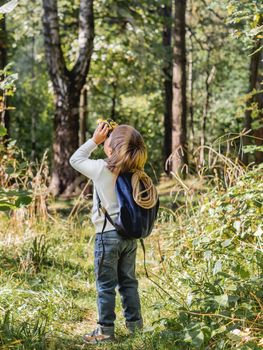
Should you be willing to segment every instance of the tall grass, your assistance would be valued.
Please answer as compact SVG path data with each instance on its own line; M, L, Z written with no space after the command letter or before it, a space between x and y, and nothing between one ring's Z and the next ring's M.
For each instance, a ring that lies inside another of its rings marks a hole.
M262 345L263 328L262 289L263 276L262 271L263 265L262 236L263 230L262 221L263 185L262 166L249 165L246 169L235 155L231 156L229 148L227 146L227 156L210 147L206 147L208 152L207 161L198 172L198 177L187 178L184 182L177 174L173 174L176 181L173 187L174 199L184 202L173 212L162 207L162 211L170 216L169 221L163 213L160 217L162 226L166 224L166 230L162 230L162 239L157 235L158 248L154 258L160 257L161 265L152 275L165 290L162 308L170 312L170 316L161 318L156 324L165 324L166 331L156 334L156 340L166 339L167 344L173 345L178 349L259 349Z
M244 167L228 147L224 147L226 154L222 154L222 139L220 143L221 150L207 147L206 163L200 166L196 164L196 173L189 174L185 180L176 174L159 185L161 207L155 229L151 237L146 240L146 262L151 281L145 276L142 251L138 250L137 271L146 331L133 337L128 336L121 313L121 302L117 299L117 342L97 347L104 350L123 349L171 350L178 349L260 349L262 345L262 270L263 266L262 247L262 167ZM33 203L23 210L24 214L18 219L11 213L0 216L0 349L84 349L82 335L96 326L96 296L93 269L93 249L94 231L88 216L91 203L85 195L85 190L72 202L51 201L46 195L47 177L41 173L45 165L40 165L39 177L33 191Z

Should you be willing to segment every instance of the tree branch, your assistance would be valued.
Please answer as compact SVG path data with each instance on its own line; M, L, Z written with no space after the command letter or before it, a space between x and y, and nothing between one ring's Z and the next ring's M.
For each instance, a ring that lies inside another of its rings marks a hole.
M64 88L63 82L67 79L68 73L66 66L65 61L61 47L60 37L59 32L59 24L58 15L57 0L42 0L44 12L42 20L43 24L44 38L45 47L47 63L50 76L51 76L55 91L59 91Z
M89 68L93 47L94 31L94 25L93 4L93 0L80 0L79 23L79 33L78 37L79 45L79 54L76 62L72 70L71 74L74 81L74 86L77 90L81 89L85 82L86 78Z
M226 19L223 17L218 13L210 7L208 5L205 0L201 0L201 1L206 8L208 8L209 11L215 15L215 17L217 17L220 21L224 21Z

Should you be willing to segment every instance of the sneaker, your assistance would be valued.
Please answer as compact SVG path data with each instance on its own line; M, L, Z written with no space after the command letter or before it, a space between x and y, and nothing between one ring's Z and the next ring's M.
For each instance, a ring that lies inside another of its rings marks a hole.
M99 325L95 330L90 333L84 335L83 338L84 342L90 344L97 344L102 342L113 341L114 341L115 337L114 336L114 326L103 326Z
M143 327L143 321L141 318L140 320L134 321L126 321L126 326L130 334L133 334L138 331L142 331Z

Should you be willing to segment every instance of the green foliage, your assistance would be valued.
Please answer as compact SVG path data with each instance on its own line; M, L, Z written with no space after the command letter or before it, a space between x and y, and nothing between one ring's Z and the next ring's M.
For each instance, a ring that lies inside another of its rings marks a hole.
M141 130L149 150L149 159L151 166L147 170L152 176L154 167L157 178L164 169L163 148L164 127L163 122L164 107L163 94L163 67L171 63L171 50L164 49L162 42L163 20L161 15L163 7L168 1L143 1L134 3L119 1L108 1L96 0L94 4L96 34L90 71L87 80L88 93L87 138L91 135L96 125L96 119L102 117L111 117L122 123L128 123ZM187 10L187 62L192 61L193 100L192 104L194 133L188 117L189 158L192 163L192 151L200 142L200 133L207 91L205 87L207 74L215 70L209 89L209 103L207 112L206 143L210 144L223 133L238 132L243 129L243 122L246 106L240 104L240 96L247 92L249 78L248 65L250 58L244 48L243 41L237 40L232 34L236 27L241 25L244 36L248 26L259 28L259 17L261 6L258 1L248 2L231 1L227 2L206 1L189 2ZM36 133L36 151L38 160L46 149L51 149L53 114L53 94L46 67L41 24L39 20L41 13L41 1L37 0L31 3L21 0L16 8L7 19L11 46L10 54L16 65L16 70L19 74L16 95L13 102L17 109L11 113L11 125L12 135L28 156L31 152L32 144L31 135L32 115L37 122ZM67 66L72 67L77 57L79 1L74 1L58 0L62 48ZM188 89L188 103L192 94ZM261 33L256 33L252 41ZM189 79L190 65L187 71ZM238 24L238 16L242 18Z
M28 158L31 157L32 147L35 147L36 153L35 155L38 160L42 157L45 150L50 148L52 136L53 108L53 102L52 89L49 80L45 59L45 54L43 44L41 17L41 1L37 0L29 2L25 0L20 0L16 9L6 19L8 31L9 53L15 63L14 69L18 77L16 85L16 93L12 100L12 104L17 108L10 112L10 136L17 141L18 146L22 149ZM35 145L32 145L32 131L35 132ZM36 125L33 125L34 121Z
M188 69L190 70L189 64L192 60L192 76L193 92L188 91L188 103L192 103L193 119L193 126L190 122L190 115L188 118L188 135L190 140L189 145L190 149L195 149L200 143L201 129L202 122L205 113L207 113L206 120L206 132L205 137L207 145L211 145L213 141L222 135L230 132L237 133L243 129L244 109L237 116L237 111L239 104L240 96L247 92L249 75L248 69L249 57L243 50L243 45L236 38L232 36L232 28L226 25L225 21L227 17L225 2L215 1L196 1L188 3L188 26L186 43L188 54ZM190 161L192 161L192 153L190 150L189 155ZM206 99L208 99L208 107L206 111ZM206 85L209 80L209 86Z
M167 195L161 200L164 205L168 202L171 209L161 208L158 224L154 238L148 241L147 260L152 277L156 271L159 282L166 292L165 296L143 277L142 257L139 253L138 265L146 327L146 333L129 340L121 323L117 320L118 342L100 349L186 350L191 349L259 349L262 325L262 271L263 267L262 244L262 166L248 173L235 182L241 171L236 161L232 162L233 169L227 169L227 161L216 165L209 150L208 160L215 165L208 171L207 182L195 191L179 191L175 199ZM86 218L86 205L81 223L65 221L58 216L51 221L33 222L28 214L18 226L15 217L1 215L1 243L0 278L1 287L0 300L0 347L24 349L74 349L83 347L79 334L93 327L95 319L95 296L92 254L92 236L85 229L90 223ZM149 173L159 175L163 170L163 67L171 61L171 50L164 50L162 42L163 20L160 14L166 0L133 2L96 0L94 4L96 25L95 44L88 81L88 128L87 137L91 135L98 117L110 117L121 123L131 124L140 130L147 142L149 158ZM187 16L187 62L193 61L187 68L188 79L192 68L193 98L193 131L189 144L191 163L197 155L190 150L199 144L201 124L205 111L205 103L208 96L206 144L210 144L225 132L240 133L248 100L257 92L253 91L243 97L248 85L248 52L262 35L261 1L227 1L188 1ZM41 25L41 1L20 0L15 11L6 17L9 39L9 58L16 63L2 70L0 88L3 93L1 111L13 108L6 105L6 96L17 109L11 111L11 133L28 156L31 152L33 119L37 121L36 140L37 159L51 144L53 113L53 93L46 68ZM39 203L46 208L46 189L47 169L41 166L37 172L18 149L14 140L6 147L1 146L0 184L0 210L11 214L15 208L29 207L28 212L39 212ZM62 48L67 66L72 68L77 54L77 37L79 1L58 0ZM260 110L253 102L250 107L254 130L259 127ZM262 146L250 145L244 148L245 154L261 150ZM205 82L211 72L214 72L208 90ZM228 149L228 143L219 138L220 147ZM0 138L6 135L6 129L0 124ZM5 4L8 11L15 5L16 0ZM188 102L192 94L188 90ZM197 173L202 177L202 168ZM121 307L118 301L118 314Z
M32 194L28 191L22 190L16 190L0 189L0 211L8 211L12 209L21 208L21 207L26 206L31 203L32 199L30 195Z
M252 153L252 154L256 151L263 152L263 146L251 145L247 145L249 146L244 146L243 149L244 153Z
M123 2L110 1L106 3L102 1L97 1L97 9L99 15L96 21L96 27L95 48L88 83L90 88L88 129L91 133L95 126L95 120L101 116L113 118L119 123L129 124L139 129L146 141L150 165L147 170L154 177L153 167L158 176L163 170L163 110L162 83L163 85L162 66L161 23L162 19L158 15L161 4L149 2L132 4ZM145 31L146 26L149 30Z
M8 64L4 69L0 70L0 107L1 119L4 120L5 111L14 109L14 107L7 105L7 98L13 96L16 88L15 84L18 78L17 74L13 73L12 70L12 64ZM0 137L1 137L5 136L7 132L6 128L1 125L0 130Z
M0 137L2 137L6 135L7 133L7 129L2 125L0 125Z
M259 349L260 330L263 326L262 321L259 316L261 311L263 272L263 256L261 248L263 229L262 223L263 209L263 189L261 172L262 167L248 173L237 181L236 185L229 188L225 194L218 194L215 190L209 195L204 195L203 204L193 209L186 216L180 208L180 222L184 221L183 235L179 240L176 233L181 231L175 222L172 238L174 253L166 257L168 270L163 282L171 297L170 301L166 302L173 311L174 317L160 320L168 329L179 349L203 349L212 344L215 349L232 349L236 347L240 349Z
M263 6L261 1L253 0L255 1L243 1L231 0L227 2L228 19L228 23L234 27L234 35L242 40L246 47L246 48L251 49L253 46L255 41L260 40L262 37L263 30L262 19L262 14ZM262 50L262 45L259 49L257 50Z
M1 161L0 170L1 177L0 184L0 211L4 211L8 212L14 209L21 208L30 204L32 200L32 192L29 187L29 182L33 175L29 166L29 164L15 145L15 141L10 141L7 147L0 143L0 157Z
M29 260L29 264L32 264L34 269L36 273L40 271L43 265L48 261L47 257L48 255L48 251L50 247L50 245L46 243L46 239L44 235L41 235L39 238L37 237L34 238L33 242L31 247L27 253L27 259Z
M31 349L43 350L46 349L46 342L45 338L46 334L46 324L44 320L39 318L35 320L33 324L30 324L26 322L18 322L13 316L11 311L7 310L0 324L0 345L6 348L26 349L30 350Z
M16 82L18 78L18 76L17 74L12 72L12 64L8 64L4 69L0 70L1 81L0 82L0 90L3 92L5 96L13 96L16 88L15 85Z
M99 346L104 350L135 350L143 348L149 350L229 349L260 350L262 322L261 316L263 258L261 247L263 230L262 223L262 168L258 167L239 178L225 191L208 177L210 187L203 187L195 199L192 190L184 194L184 206L180 207L168 217L163 217L163 208L154 234L146 241L147 265L150 276L160 284L167 293L160 290L144 276L142 251L138 250L137 274L140 280L140 287L145 325L145 332L132 338L127 337L121 317L121 303L117 298L117 339L116 343ZM95 293L93 266L93 233L84 211L81 218L68 221L57 216L50 221L14 226L9 219L1 217L1 241L0 282L2 286L0 296L0 345L16 344L22 349L40 349L44 348L75 349L83 346L81 335L93 328L96 322ZM191 203L199 203L194 208ZM19 239L10 239L18 235ZM10 229L14 230L10 237Z
M0 7L0 14L4 14L12 12L14 10L18 3L18 0L12 0L5 3L5 4Z
M8 211L28 205L31 201L30 191L26 190L25 186L21 186L19 183L28 171L28 163L23 159L24 161L18 164L16 156L20 153L15 146L15 142L11 141L7 146L4 142L0 142L0 158L1 162L0 169L1 180L0 181L0 211ZM6 106L6 100L7 96L13 96L15 89L15 83L17 79L17 74L13 74L11 70L12 65L7 65L4 69L0 71L1 81L0 80L1 99L0 97L1 105L1 111L3 114L7 110L13 108ZM0 124L0 137L3 138L7 133L7 129Z

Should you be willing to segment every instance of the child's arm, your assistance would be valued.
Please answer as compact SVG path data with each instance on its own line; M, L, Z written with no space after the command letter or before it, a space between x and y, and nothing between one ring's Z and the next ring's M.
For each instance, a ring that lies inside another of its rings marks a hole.
M95 131L92 139L90 139L76 150L76 151L71 157L69 161L72 167L76 170L92 180L96 180L97 177L100 173L104 165L104 161L102 159L96 160L89 159L91 154L97 147L101 143L105 140L108 130L100 124Z
M89 139L89 140L79 147L69 160L72 167L76 170L89 178L93 180L95 180L97 176L100 172L103 164L101 164L101 160L95 160L89 159L90 156L93 151L97 148L97 144L91 139Z

